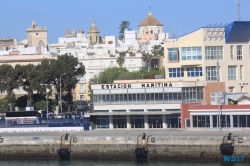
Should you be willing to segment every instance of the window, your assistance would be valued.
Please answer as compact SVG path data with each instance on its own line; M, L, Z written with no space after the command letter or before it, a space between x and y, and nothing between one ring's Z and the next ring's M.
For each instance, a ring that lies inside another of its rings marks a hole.
M183 68L169 68L169 77L184 77L184 75Z
M230 46L230 51L231 59L234 59L233 50L233 46Z
M233 93L234 91L234 87L229 87L229 93Z
M237 60L242 60L242 46L237 46Z
M241 86L241 92L244 92L244 86Z
M212 66L210 67L206 67L206 81L213 81L218 80L217 76L218 75L218 77L220 77L220 73L219 75L220 71L220 66L218 70L218 74L217 73L217 67L216 66Z
M205 58L208 59L217 59L218 56L218 59L223 59L223 47L221 46L216 47L214 46L210 47L209 45L209 47L205 47Z
M94 57L94 53L88 53L88 57Z
M38 35L38 33L35 34Z
M84 84L80 84L80 91L83 91L84 89Z
M100 67L103 67L103 61L100 61L99 63Z
M81 101L85 100L85 99L84 95L80 95L80 100L83 100Z
M153 34L153 30L151 30L150 33Z
M192 68L187 68L187 76L190 77L197 77L202 76L202 67L194 67Z
M243 78L243 66L241 64L240 69L240 80L244 79Z
M134 62L133 64L133 60L130 60L130 64L128 65L133 66Z
M175 61L179 61L179 49L177 48L168 48L168 61L170 62Z
M110 66L113 66L114 65L114 61L110 61Z
M236 80L236 66L228 66L228 80Z
M113 41L108 41L108 44L113 44Z
M183 47L182 50L182 60L201 60L202 58L202 54L201 47Z

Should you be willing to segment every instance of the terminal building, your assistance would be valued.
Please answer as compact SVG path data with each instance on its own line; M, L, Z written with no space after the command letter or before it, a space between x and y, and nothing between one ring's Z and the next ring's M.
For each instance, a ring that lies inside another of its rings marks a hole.
M99 129L104 128L114 129L119 128L131 129L136 128L142 128L146 129L153 128L160 128L164 129L171 128L182 128L182 123L186 123L181 118L182 103L204 103L206 97L205 92L213 89L214 83L211 84L200 81L180 82L168 82L164 79L157 79L155 80L118 80L113 83L115 84L104 84L92 85L93 97L94 111L89 113L93 128Z

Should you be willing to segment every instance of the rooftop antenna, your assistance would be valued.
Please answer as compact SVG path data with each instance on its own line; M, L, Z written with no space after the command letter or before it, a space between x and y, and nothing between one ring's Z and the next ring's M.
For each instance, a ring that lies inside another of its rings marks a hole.
M241 21L240 10L240 2L238 2L238 21Z

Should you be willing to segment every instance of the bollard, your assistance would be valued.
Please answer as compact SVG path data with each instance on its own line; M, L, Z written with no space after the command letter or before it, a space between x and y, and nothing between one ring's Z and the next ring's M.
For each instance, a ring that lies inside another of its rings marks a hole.
M141 136L140 134L137 138L137 148L135 150L135 154L137 159L140 160L144 160L148 158L148 139L151 135L150 136L146 136L146 132ZM141 147L138 146L138 142L140 137L141 137Z
M65 140L68 140L69 134L67 132L65 135Z
M220 146L221 153L223 156L228 155L226 156L231 156L234 152L234 138L239 136L232 136L232 133L228 133L228 135L223 137L222 144Z
M67 132L65 135L61 136L61 146L59 150L58 149L58 154L61 160L62 159L70 159L71 144L70 143L70 147L66 148L68 147L63 147L63 136L64 138L64 144L67 140L68 142L69 135Z

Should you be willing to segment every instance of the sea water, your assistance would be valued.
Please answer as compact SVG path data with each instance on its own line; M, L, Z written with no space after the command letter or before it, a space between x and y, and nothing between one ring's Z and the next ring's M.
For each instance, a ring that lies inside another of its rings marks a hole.
M225 161L219 162L202 162L182 161L176 161L156 160L144 160L140 161L134 160L0 160L0 166L249 166L250 164L250 163L240 162L223 162Z

